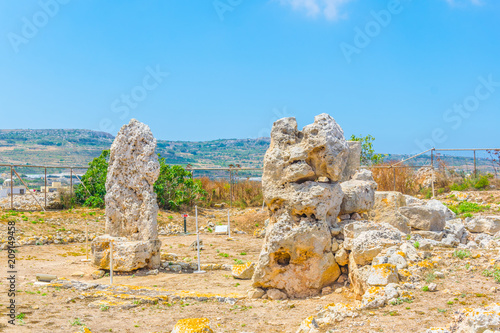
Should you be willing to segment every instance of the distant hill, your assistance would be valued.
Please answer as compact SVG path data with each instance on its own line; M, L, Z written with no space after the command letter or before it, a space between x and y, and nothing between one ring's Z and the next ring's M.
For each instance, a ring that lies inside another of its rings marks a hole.
M108 133L86 130L66 129L31 130L0 130L0 164L42 165L59 166L85 166L105 149L109 149L115 137ZM158 140L157 151L164 157L169 164L191 165L201 167L208 167L227 166L231 164L238 164L248 167L261 167L263 156L270 142L270 138L262 138L258 139L229 139L200 142L170 141Z
M0 130L0 164L46 165L57 166L85 166L103 150L110 148L114 138L110 133L89 130L67 129L26 130ZM257 139L226 139L198 142L158 140L157 149L161 156L166 158L167 163L185 165L190 164L197 167L221 167L236 164L247 167L262 167L263 157L270 143L270 138L261 138ZM466 157L445 155L440 157L448 166L472 169L473 161L472 157ZM423 155L411 161L413 165L426 165L430 163L430 155ZM480 157L477 161L478 168L485 171L491 170L491 162ZM408 155L389 154L386 160L398 161L410 156ZM6 172L6 168L0 168L0 171Z

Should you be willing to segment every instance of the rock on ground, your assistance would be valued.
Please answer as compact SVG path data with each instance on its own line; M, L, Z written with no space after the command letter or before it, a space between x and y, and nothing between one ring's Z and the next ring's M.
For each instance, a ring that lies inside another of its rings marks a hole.
M185 318L187 319L182 319L177 322L172 331L172 333L212 333L214 332L210 324L210 320L207 318Z
M407 218L408 218L410 226L415 229L427 231L442 231L446 225L445 214L442 209L430 206L425 205L421 206L408 206L399 208L399 212Z
M465 224L465 228L470 232L475 233L486 233L490 235L494 235L500 231L500 216L483 216L477 217L466 220Z
M246 264L237 265L233 265L232 268L232 274L233 278L245 280L251 280L255 270L255 263L251 262L247 262Z
M375 191L377 188L377 184L373 179L371 171L366 170L362 170L353 175L353 179L340 183L344 196L341 207L340 214L364 213L372 209L375 199Z
M375 222L384 222L393 226L405 234L411 233L411 229L409 225L409 220L399 212L399 208L407 205L405 196L399 192L393 191L377 191L375 194L375 200L373 208L370 212L370 218Z

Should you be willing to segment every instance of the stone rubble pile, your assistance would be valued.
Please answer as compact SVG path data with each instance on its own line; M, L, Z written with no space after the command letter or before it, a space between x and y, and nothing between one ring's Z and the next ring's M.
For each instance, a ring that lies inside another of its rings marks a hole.
M459 311L456 314L453 322L449 324L446 328L442 328L434 327L427 330L426 333L439 332L445 332L452 333L450 332L465 333L491 333L500 332L500 303L493 303L480 308L466 308Z
M23 195L14 195L13 200L13 208L16 210L25 210L29 211L38 210L42 210L41 205L45 207L45 193L34 193L30 194L28 193ZM57 209L61 208L59 194L55 192L50 192L52 193L47 193L47 209ZM6 210L11 209L11 196L0 199L0 208ZM32 197L35 196L36 200Z
M85 234L77 234L70 232L64 233L57 233L53 235L43 236L30 236L26 237L16 236L16 240L14 246L18 247L22 246L39 245L59 244L78 243L84 243L86 239ZM8 239L5 238L0 240L0 249L4 250L8 248ZM96 237L96 233L89 233L88 237L90 242Z
M354 142L345 141L342 130L331 116L323 114L316 117L314 123L299 131L294 117L276 120L271 133L271 144L264 158L263 191L265 202L270 214L266 227L264 244L253 277L253 288L248 297L276 299L299 298L328 293L348 282L358 301L355 306L329 306L318 314L305 320L299 332L315 332L323 324L343 318L345 313L350 316L358 310L375 308L413 299L411 291L419 285L421 271L437 265L439 258L428 258L433 248L493 248L500 245L500 218L493 216L484 216L462 220L439 200L422 200L396 192L379 192L370 171L359 169L359 150ZM435 290L435 285L430 285L429 289Z

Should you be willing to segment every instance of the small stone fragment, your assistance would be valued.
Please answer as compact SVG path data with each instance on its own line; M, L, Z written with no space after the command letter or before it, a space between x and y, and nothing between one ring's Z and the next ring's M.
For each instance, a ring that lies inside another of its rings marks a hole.
M275 300L284 300L288 298L287 295L278 289L270 289L267 291L267 295L270 299Z
M98 279L102 278L105 274L105 271L103 270L96 270L94 271L93 271L91 275L93 279Z

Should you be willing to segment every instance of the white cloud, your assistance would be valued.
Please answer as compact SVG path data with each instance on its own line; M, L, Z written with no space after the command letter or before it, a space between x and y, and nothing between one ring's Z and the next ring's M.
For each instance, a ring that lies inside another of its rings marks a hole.
M323 16L329 20L336 20L346 16L340 10L342 6L349 2L353 0L279 0L282 5L286 5L291 6L294 10L301 11L305 11L308 16L313 17Z
M470 4L479 6L483 4L482 0L445 0L449 5L454 6L461 6L466 5L470 3Z
M314 17L324 16L328 20L336 20L340 18L344 18L348 15L342 11L342 7L354 0L277 0L283 5L292 7L295 11L304 11L307 16ZM462 6L470 4L478 6L483 5L483 0L444 0L451 6Z

